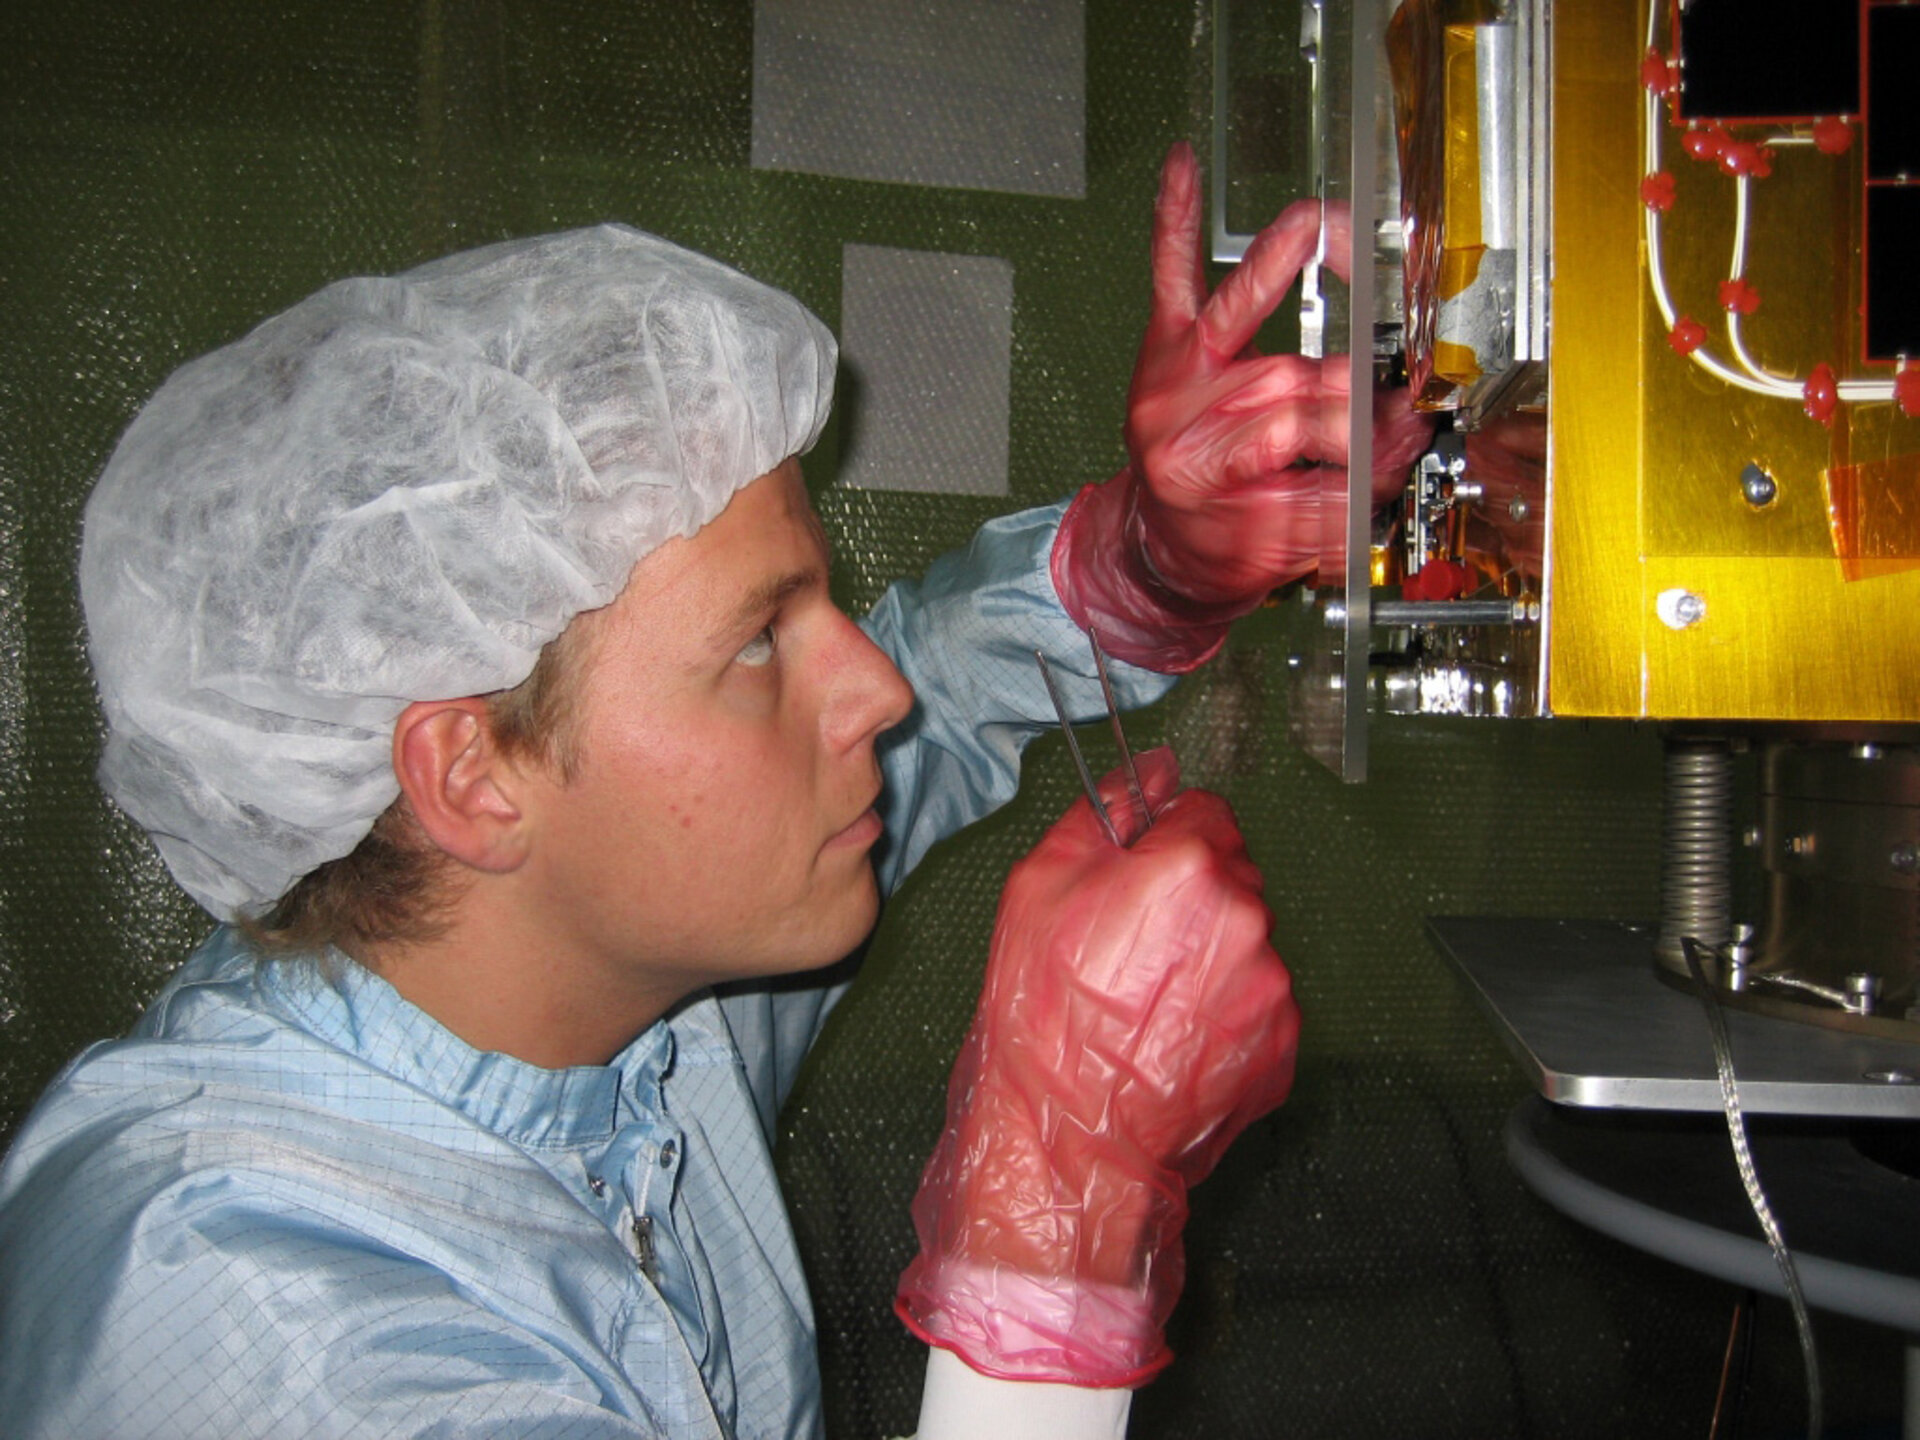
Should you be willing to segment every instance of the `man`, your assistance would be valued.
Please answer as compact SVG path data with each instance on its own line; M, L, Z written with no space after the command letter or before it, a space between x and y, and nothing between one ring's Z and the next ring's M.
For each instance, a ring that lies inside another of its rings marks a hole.
M0 1171L0 1413L17 1435L793 1435L820 1430L810 1305L768 1153L778 1107L837 990L791 981L848 953L925 846L1011 794L1021 743L1047 716L1031 652L1055 656L1082 714L1098 708L1079 626L1094 623L1121 659L1190 669L1290 566L1321 480L1295 459L1344 460L1320 423L1326 388L1309 362L1243 356L1311 239L1301 215L1283 217L1217 297L1200 287L1195 170L1184 148L1170 159L1156 231L1156 306L1129 410L1130 471L1058 509L1007 518L855 628L828 599L826 547L793 461L818 435L831 393L832 340L796 302L704 258L619 226L490 247L387 280L342 281L173 377L130 427L89 504L80 578L109 735L101 776L191 893L223 920L127 1039L91 1049L51 1086ZM948 1129L915 1204L924 1251L902 1284L900 1313L933 1346L922 1435L967 1433L1002 1412L1007 1433L1118 1433L1127 1391L1167 1361L1158 1330L1177 1293L1185 1187L1288 1088L1297 1018L1232 817L1156 755L1144 767L1152 828L1114 847L1078 803L1010 879ZM1140 703L1169 682L1123 663L1123 696Z

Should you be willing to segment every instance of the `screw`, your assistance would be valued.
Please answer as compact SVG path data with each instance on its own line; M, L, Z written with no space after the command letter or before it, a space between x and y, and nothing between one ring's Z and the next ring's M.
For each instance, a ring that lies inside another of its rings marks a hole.
M1894 849L1889 857L1890 863L1895 870L1904 873L1912 873L1920 869L1920 850L1912 844L1905 844Z
M1740 482L1743 495L1749 505L1757 510L1771 505L1777 497L1777 485L1773 477L1757 464L1749 464L1741 471Z
M1656 598L1656 614L1670 629L1681 630L1694 626L1705 618L1707 610L1705 599L1692 591L1676 588L1661 592Z

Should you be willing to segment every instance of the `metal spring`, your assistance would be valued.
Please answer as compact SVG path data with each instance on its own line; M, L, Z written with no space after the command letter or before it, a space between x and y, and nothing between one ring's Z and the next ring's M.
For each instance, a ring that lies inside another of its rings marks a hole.
M1682 940L1691 936L1715 954L1732 939L1732 852L1731 819L1733 764L1730 748L1724 740L1669 738L1666 749L1661 868L1661 918L1656 950L1662 962L1686 974Z

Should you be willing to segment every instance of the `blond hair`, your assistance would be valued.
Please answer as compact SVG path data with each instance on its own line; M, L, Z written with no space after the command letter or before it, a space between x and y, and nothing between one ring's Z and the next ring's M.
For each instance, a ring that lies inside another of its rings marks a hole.
M299 879L262 917L242 919L240 926L255 947L272 954L320 952L331 946L351 951L432 940L444 933L447 912L458 896L457 877L447 857L424 835L404 793L377 817L370 831L348 855L326 862ZM568 782L578 766L577 699L587 652L586 627L575 623L543 648L532 672L518 686L486 696L488 723L497 746L506 754L534 759Z

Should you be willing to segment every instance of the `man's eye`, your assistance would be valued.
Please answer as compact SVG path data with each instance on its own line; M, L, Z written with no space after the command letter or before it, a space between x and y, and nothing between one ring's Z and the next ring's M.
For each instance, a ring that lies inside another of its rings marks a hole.
M743 647L736 658L739 663L753 667L761 667L770 663L774 658L776 647L773 625L768 625Z

